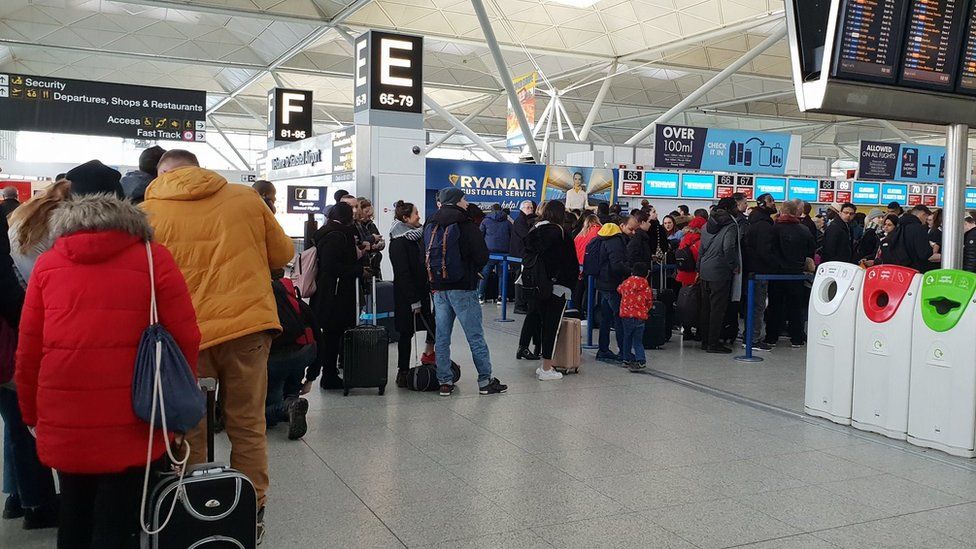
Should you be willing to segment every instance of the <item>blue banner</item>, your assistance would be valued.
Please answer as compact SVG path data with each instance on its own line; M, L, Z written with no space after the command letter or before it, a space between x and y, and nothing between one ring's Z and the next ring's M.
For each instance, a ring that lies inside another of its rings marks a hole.
M755 189L754 196L758 197L763 194L769 194L777 201L782 201L786 199L786 178L757 177L755 180Z
M431 213L436 210L436 192L445 187L454 186L465 192L467 200L485 210L497 202L510 210L513 217L518 215L519 205L523 200L531 200L537 203L541 202L547 169L545 165L522 164L438 159L428 158L426 165L427 212Z
M789 193L788 195L790 200L802 200L809 203L814 203L818 201L818 194L819 184L818 180L810 179L790 179L789 184Z
M651 197L678 197L679 181L679 174L668 172L645 172L644 177L643 192L644 196Z
M713 174L702 174L684 173L681 178L681 197L686 198L712 199L715 197L716 183L716 176Z
M880 204L880 183L854 182L853 187L852 203L856 205L876 205Z
M893 181L915 183L944 183L946 147L937 146L869 141L861 141L860 148L858 178L880 181Z
M655 131L655 168L681 169L758 174L798 174L800 167L801 138L796 135L776 133L666 125L658 124Z
M891 202L897 202L903 206L907 204L908 190L908 186L903 184L896 184L886 183L882 185L882 194L880 203L887 204Z

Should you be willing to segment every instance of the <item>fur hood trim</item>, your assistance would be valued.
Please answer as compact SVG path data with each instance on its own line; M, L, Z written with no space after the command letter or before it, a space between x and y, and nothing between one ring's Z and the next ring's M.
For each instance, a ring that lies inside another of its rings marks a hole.
M109 194L96 194L71 198L62 202L52 213L50 221L50 231L52 239L82 231L120 231L140 238L145 241L152 241L152 231L145 212L129 201Z

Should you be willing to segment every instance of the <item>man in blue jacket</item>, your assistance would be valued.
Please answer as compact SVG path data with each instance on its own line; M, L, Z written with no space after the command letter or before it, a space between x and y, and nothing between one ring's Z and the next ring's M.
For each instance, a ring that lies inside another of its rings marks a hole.
M484 338L482 312L477 293L479 274L488 261L489 252L483 236L466 211L468 204L462 191L455 187L446 187L438 192L437 199L441 206L427 221L424 236L424 245L427 252L427 267L434 299L436 330L435 353L441 396L450 396L454 390L454 376L451 367L451 341L455 318L459 321L467 339L478 375L479 394L486 395L504 393L508 388L493 377L489 349ZM442 264L437 264L431 259L442 245ZM451 272L452 267L458 270L459 276Z
M512 225L508 213L502 209L501 205L496 203L492 205L490 212L481 223L480 229L489 251L490 255L505 255L509 254L512 230ZM488 279L492 271L496 271L499 283L501 282L501 260L489 258L488 262L482 270L479 286L479 300L483 303L485 299L485 291ZM501 288L497 288L500 296Z

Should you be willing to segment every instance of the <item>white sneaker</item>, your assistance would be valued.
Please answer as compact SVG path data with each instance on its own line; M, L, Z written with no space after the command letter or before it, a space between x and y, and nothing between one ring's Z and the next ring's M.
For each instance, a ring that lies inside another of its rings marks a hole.
M543 381L558 380L563 378L563 374L562 374L554 369L547 371L540 368L537 372L537 376L538 380Z
M536 377L539 377L543 371L542 367L541 366L537 368L535 372Z

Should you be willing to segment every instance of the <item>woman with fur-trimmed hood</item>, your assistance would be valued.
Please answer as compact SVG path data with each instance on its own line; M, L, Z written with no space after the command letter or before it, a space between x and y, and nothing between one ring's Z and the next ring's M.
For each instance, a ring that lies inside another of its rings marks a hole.
M134 365L141 335L149 322L150 306L149 262L145 243L153 238L145 213L127 201L104 193L65 200L52 214L49 228L55 245L38 258L29 282L20 324L15 376L23 423L36 429L38 455L44 464L61 472L62 506L58 546L85 547L139 547L139 504L147 451L149 426L134 415L131 395ZM169 251L163 245L151 243L159 319L175 339L192 367L196 367L200 335L187 286ZM154 460L164 455L163 441L158 436L151 453Z

